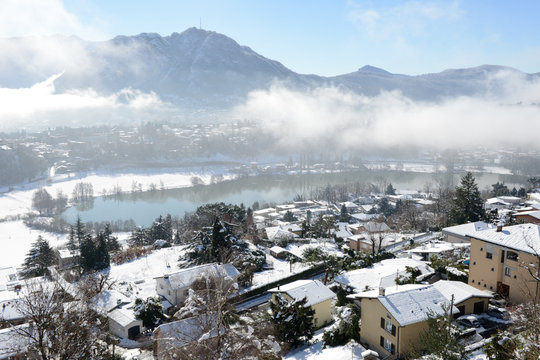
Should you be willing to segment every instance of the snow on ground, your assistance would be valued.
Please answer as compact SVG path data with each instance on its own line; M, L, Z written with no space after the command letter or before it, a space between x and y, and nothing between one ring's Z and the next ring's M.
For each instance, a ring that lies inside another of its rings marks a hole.
M178 258L186 253L186 246L173 246L173 247L155 250L146 256L129 262L118 265L112 264L110 269L109 278L117 283L112 287L134 300L138 297L144 299L151 296L157 296L156 289L155 277L161 276L166 273L171 273L181 269L177 268Z
M310 244L300 244L302 245L291 244L286 247L286 250L297 256L301 258L303 257L303 253L306 249L311 248L318 248L330 255L334 255L340 257L344 255L337 245L333 240L327 239L311 239Z
M16 221L12 221L0 222L0 241L2 244L2 251L0 251L0 266L5 267L10 266L19 267L23 262L33 242L35 242L39 235L46 239L52 247L61 246L67 242L67 235L63 234L55 234L28 228L21 219Z
M323 348L322 335L324 331L320 329L312 340L312 344L300 347L291 351L282 358L286 360L325 360L330 359L335 360L339 360L362 359L361 353L367 350L361 345L352 340L348 344L341 346Z
M277 280L282 279L307 269L309 265L302 263L293 263L291 272L291 266L288 261L275 258L268 254L266 255L267 263L273 266L273 269L267 270L260 272L255 273L253 279L253 284L251 288L255 288Z

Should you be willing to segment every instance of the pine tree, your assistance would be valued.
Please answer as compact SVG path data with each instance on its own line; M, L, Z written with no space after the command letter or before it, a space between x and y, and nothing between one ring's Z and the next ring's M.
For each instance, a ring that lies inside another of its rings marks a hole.
M451 211L450 212L450 217L454 224L462 224L468 222L474 222L485 219L485 212L483 208L483 202L477 185L474 176L469 171L462 177L460 186L456 187L456 192Z
M314 324L313 326L314 311L311 307L305 306L307 302L307 298L292 303L285 300L281 294L277 294L270 303L270 317L275 329L277 338L294 346L299 345L311 339L314 334Z
M80 265L84 273L94 269L96 262L97 256L96 252L96 247L92 238L88 235L86 235L81 244L80 249Z
M103 233L107 246L107 248L108 252L120 250L120 245L117 238L118 237L112 236L112 231L109 223L106 223Z
M95 252L95 261L93 267L96 270L101 270L110 267L110 260L107 243L103 232L99 232L96 239L97 241L97 246Z
M67 248L72 251L78 251L79 249L79 244L77 240L76 240L74 228L73 226L70 226L70 232L67 245Z
M38 236L37 240L33 243L31 248L28 253L23 266L23 276L27 278L41 276L45 274L47 267L54 265L56 261L56 257L54 251L50 246L47 240L42 238L41 236Z
M340 212L339 221L342 222L347 222L350 220L350 216L348 212L347 208L344 203L341 207Z
M137 318L143 321L143 326L147 328L154 329L157 325L159 320L164 319L163 308L161 303L161 299L158 297L150 297L145 300L138 298L135 300L135 304L134 311Z

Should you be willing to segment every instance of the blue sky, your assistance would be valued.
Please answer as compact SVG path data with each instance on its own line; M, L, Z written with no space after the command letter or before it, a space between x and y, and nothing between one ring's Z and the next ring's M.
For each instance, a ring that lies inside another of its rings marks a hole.
M441 71L448 68L470 67L485 64L495 64L511 66L527 72L540 72L540 26L537 17L540 12L540 2L535 0L523 1L492 0L460 1L322 0L227 0L155 0L151 1L99 0L3 0L3 10L0 14L0 37L58 33L77 36L92 40L104 40L119 34L132 35L144 32L155 32L165 35L199 25L200 19L204 29L220 32L251 48L265 56L279 61L296 72L334 75L352 72L367 64L383 68L394 73L417 74Z

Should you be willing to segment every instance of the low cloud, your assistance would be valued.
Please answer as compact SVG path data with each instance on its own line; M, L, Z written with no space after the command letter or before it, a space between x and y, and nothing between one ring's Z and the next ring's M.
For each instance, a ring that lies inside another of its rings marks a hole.
M268 90L252 92L245 104L236 109L236 116L258 122L262 130L274 138L277 146L286 151L307 151L315 149L338 151L386 149L406 147L436 148L441 149L480 146L499 148L503 146L517 146L540 149L538 138L540 131L540 83L527 81L523 76L510 72L500 72L488 81L488 93L480 97L462 97L447 99L438 103L429 103L414 101L402 95L399 91L383 92L374 97L364 96L333 87L318 88L308 92L299 92L277 84Z
M73 126L89 126L103 124L137 123L137 121L162 120L168 117L172 109L170 105L161 101L155 93L145 93L138 90L124 89L109 95L103 95L91 89L56 93L55 82L63 74L57 74L44 81L27 88L0 88L0 131L14 131L22 128L41 129L49 127L62 125Z

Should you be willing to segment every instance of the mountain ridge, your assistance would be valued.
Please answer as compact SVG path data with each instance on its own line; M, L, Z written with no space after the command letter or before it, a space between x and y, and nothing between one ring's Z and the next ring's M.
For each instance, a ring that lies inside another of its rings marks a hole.
M0 46L12 50L13 56L0 59L0 87L14 88L30 86L60 72L64 74L54 83L58 92L91 88L104 93L113 93L124 88L131 88L154 93L171 102L190 107L228 108L244 101L249 93L254 90L267 89L277 81L287 87L298 90L306 90L323 86L335 86L367 96L376 96L382 91L399 91L414 100L439 101L450 96L481 95L497 90L499 85L494 75L504 71L532 80L539 78L540 74L527 74L513 68L497 65L485 65L461 69L447 69L437 73L417 75L394 74L386 70L370 65L366 65L351 73L328 77L294 72L278 61L270 59L220 33L191 27L180 33L174 32L166 36L155 33L141 33L133 36L119 35L106 41L92 42L75 37L58 36L35 38L30 37L0 39ZM30 61L35 60L37 65L29 66L17 61L17 55ZM52 51L40 57L39 49Z

